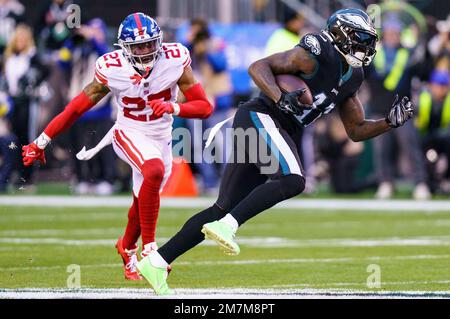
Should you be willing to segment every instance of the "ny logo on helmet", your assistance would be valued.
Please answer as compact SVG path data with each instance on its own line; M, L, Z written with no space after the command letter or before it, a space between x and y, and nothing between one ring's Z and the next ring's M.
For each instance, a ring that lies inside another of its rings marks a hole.
M135 28L133 29L134 35L135 37L140 36L142 36L146 34L147 32L147 28L146 26L142 26L139 30L139 28Z

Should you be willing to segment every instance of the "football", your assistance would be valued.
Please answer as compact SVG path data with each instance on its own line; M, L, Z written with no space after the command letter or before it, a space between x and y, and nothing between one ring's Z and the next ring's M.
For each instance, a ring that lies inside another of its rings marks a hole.
M296 90L302 89L306 89L305 93L299 99L300 103L307 105L311 105L313 103L313 99L312 94L305 82L298 77L293 75L287 74L281 75L276 75L275 78L278 85L283 92L287 93L292 92Z

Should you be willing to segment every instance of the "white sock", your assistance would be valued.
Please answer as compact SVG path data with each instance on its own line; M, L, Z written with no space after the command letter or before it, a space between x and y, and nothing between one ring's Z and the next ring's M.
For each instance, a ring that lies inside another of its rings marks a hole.
M237 221L232 215L228 213L226 216L219 220L229 225L232 228L234 232L236 232L239 226Z
M152 265L155 267L161 268L165 268L166 269L169 265L162 257L158 252L154 250L148 256Z

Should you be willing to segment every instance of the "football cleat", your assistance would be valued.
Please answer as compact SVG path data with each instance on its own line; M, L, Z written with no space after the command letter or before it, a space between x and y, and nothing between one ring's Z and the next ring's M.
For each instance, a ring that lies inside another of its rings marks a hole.
M156 242L152 242L145 245L143 250L141 253L141 255L142 259L148 256L152 251L156 251L158 250L158 246L157 246ZM167 270L168 274L170 273L172 269L170 265L168 267L167 265Z
M123 240L121 236L117 242L115 246L117 249L119 255L121 255L124 265L124 273L125 279L130 280L142 280L142 278L137 271L136 267L137 261L138 263L137 257L138 245L135 245L135 248L130 250L123 248Z
M154 290L157 295L174 295L173 291L169 288L167 282L168 270L162 267L156 267L152 265L150 260L150 256L147 256L137 263L136 267L140 273L150 284Z
M210 223L204 224L201 232L205 234L205 239L210 239L216 242L221 248L225 254L232 255L239 255L240 251L239 245L234 241L235 233L230 225L220 221L215 221Z
M144 258L149 255L152 251L156 251L158 248L156 242L150 242L152 243L145 244L141 253L141 257Z
M375 197L377 199L384 200L389 199L393 196L394 192L394 187L392 183L388 182L382 182L378 187Z

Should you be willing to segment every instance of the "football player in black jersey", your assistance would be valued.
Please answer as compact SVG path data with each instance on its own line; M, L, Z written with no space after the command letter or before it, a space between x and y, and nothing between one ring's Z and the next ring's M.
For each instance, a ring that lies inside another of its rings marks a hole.
M236 255L241 251L234 239L237 228L251 218L280 202L299 194L304 190L305 180L297 149L299 128L308 125L318 118L337 108L348 135L354 141L362 141L376 136L396 127L403 125L413 114L411 102L405 97L395 100L389 113L385 118L374 120L365 119L364 110L356 93L363 81L363 66L368 66L376 53L375 47L378 37L370 18L364 11L357 9L344 9L336 12L328 19L326 30L304 36L299 44L293 49L264 58L253 63L249 69L249 73L256 84L261 90L260 96L240 105L234 118L233 129L255 129L263 138L270 151L269 157L276 163L275 170L265 170L268 161L263 160L258 149L251 148L252 144L245 141L240 143L234 142L233 151L245 150L245 161L238 162L234 157L227 163L221 182L218 198L215 204L190 218L178 233L159 249L140 261L137 267L141 273L150 283L158 294L171 294L166 281L168 265L185 252L203 241L205 237L214 240L227 254ZM277 74L289 74L297 76L305 82L312 93L314 100L313 105L302 105L297 98L304 92L300 90L290 93L282 92L274 79Z

